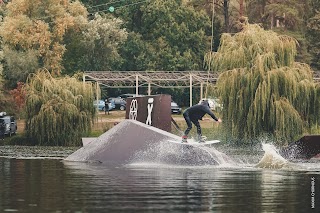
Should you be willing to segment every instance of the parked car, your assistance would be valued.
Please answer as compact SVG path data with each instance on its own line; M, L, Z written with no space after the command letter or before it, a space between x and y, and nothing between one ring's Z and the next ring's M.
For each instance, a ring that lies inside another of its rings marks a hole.
M96 108L98 104L98 110L101 111L105 111L105 101L101 100L98 100L98 103L97 101L96 99L93 103L94 107ZM109 105L109 110L111 110L115 108L115 103L113 101L109 101L108 107Z
M116 97L118 98L109 98L108 100L113 102L115 106L115 109L125 110L126 108L126 100L120 97Z
M7 135L12 136L10 135L16 134L17 130L17 123L14 117L12 116L10 116L6 115L6 112L0 112L0 123L5 126L5 135Z
M116 97L108 98L114 100L115 104L115 108L117 109L124 110L126 109L126 98L136 97L140 97L144 95L140 95L132 94L126 93L128 94L122 94Z
M171 102L171 113L174 114L181 114L182 110L180 106L179 108L179 106L176 102L172 101Z
M118 105L118 108L122 111L126 109L126 103Z
M109 110L115 109L116 106L114 100L108 98L109 106Z
M119 97L123 99L134 97L140 97L144 95L137 94L139 95L133 94L122 94L117 97Z

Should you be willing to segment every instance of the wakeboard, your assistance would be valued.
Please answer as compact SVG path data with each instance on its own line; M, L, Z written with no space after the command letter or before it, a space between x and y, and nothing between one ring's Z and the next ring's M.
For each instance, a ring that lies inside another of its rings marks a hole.
M200 146L213 144L221 142L218 140L205 141L204 143L200 143L195 141L189 141L185 143L183 143L180 141L172 140L168 140L169 142L176 143L184 145L187 145Z

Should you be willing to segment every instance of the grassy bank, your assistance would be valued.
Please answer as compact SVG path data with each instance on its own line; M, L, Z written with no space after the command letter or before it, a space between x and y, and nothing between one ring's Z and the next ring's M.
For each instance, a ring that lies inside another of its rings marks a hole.
M97 137L110 129L118 123L125 119L125 111L110 111L110 113L106 114L103 112L99 112L94 120L91 132L89 133L88 137ZM25 125L25 120L17 120L18 130L17 134L11 137L6 137L4 141L0 140L0 145L33 145L32 142L28 141L24 135ZM208 116L205 116L203 121L200 121L201 126L203 131L203 135L207 136L209 140L215 139L219 139L221 128L219 124L212 120L212 118ZM184 119L182 115L173 114L172 117L177 123L181 130L184 131L187 127ZM175 134L180 136L182 134L175 128L173 124L171 128L171 133ZM194 127L190 133L190 137L196 137L196 128Z

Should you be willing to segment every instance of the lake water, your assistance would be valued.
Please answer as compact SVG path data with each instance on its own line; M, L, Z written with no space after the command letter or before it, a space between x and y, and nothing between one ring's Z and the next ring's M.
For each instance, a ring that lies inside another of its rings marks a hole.
M320 166L318 161L292 163L280 168L258 168L254 166L263 156L263 152L260 156L236 155L232 156L237 163L232 165L189 167L174 165L163 165L148 163L136 163L115 167L98 164L92 164L62 161L63 157L69 153L58 154L44 157L24 147L25 152L14 157L2 153L0 160L0 212L30 212L34 213L53 212L230 212L234 213L239 212L320 212ZM249 162L245 162L245 159L256 159ZM0 152L7 148L1 147ZM14 153L20 152L15 150Z

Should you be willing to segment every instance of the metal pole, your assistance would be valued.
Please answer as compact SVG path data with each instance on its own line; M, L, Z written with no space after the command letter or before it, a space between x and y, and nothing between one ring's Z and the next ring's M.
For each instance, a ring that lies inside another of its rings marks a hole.
M200 100L204 99L203 98L203 82L201 82L200 87Z
M210 56L210 58L213 52L214 35L214 27L215 11L215 0L212 0L212 10L211 27L211 43ZM209 83L208 81L210 70L211 72L211 62L209 62L208 67L208 75L206 83L205 97L203 98L207 98L208 91L208 87Z
M151 93L151 83L149 81L148 86L148 94L150 97Z
M192 74L190 74L190 106L192 106Z
M138 84L139 79L138 78L138 74L136 74L136 95L140 94L139 93Z
M99 84L100 83L96 82L96 105L97 103L96 107L97 113L99 110L99 108L98 103L99 105L98 101L99 97L97 96L99 96L98 92Z

